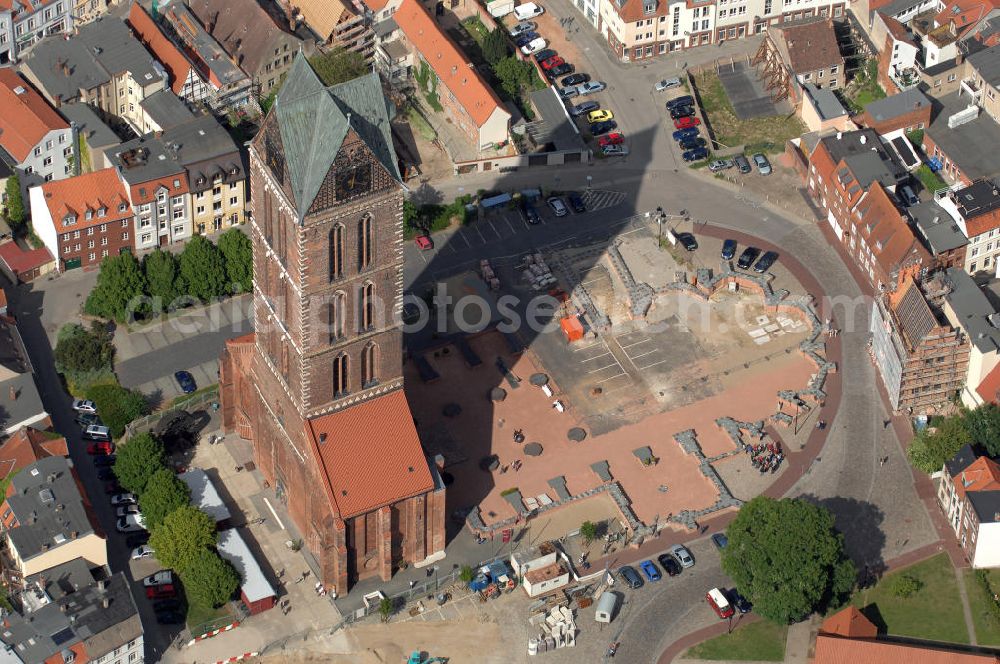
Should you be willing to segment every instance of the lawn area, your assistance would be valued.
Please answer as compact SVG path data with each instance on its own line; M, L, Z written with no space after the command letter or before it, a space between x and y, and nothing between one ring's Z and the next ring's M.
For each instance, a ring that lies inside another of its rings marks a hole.
M967 644L969 641L955 575L947 553L942 553L922 562L887 575L874 587L856 593L851 602L879 627L879 631L895 636L905 636L927 640ZM896 597L890 590L892 578L903 574L911 576L922 583L922 587L907 599Z
M947 183L942 178L932 171L927 164L922 164L915 173L924 188L929 191L933 192L939 189L947 187Z
M478 16L472 16L463 20L462 24L467 33L476 41L480 48L482 49L483 41L488 33L489 32Z
M794 114L787 116L774 116L741 120L737 117L720 79L714 71L707 71L695 76L695 83L703 111L712 130L715 140L726 148L744 145L747 152L760 151L773 153L783 151L786 141L806 132L806 128Z
M187 606L186 623L194 637L219 627L224 626L232 620L233 616L226 605L216 608L207 607L197 603L189 602Z
M873 58L866 61L857 71L854 78L845 89L846 100L852 112L860 113L868 103L887 97L877 79L877 61Z
M407 113L407 119L412 129L426 141L432 141L436 139L436 133L426 120L416 109L410 108Z
M998 604L986 590L978 577L978 570L963 570L965 584L970 604L978 645L1000 647L1000 620L991 612L989 606ZM983 570L994 593L1000 592L1000 570L990 569L992 570Z
M784 661L788 626L776 624L766 620L759 620L737 628L732 633L719 636L708 640L689 649L683 656L689 658L713 660Z

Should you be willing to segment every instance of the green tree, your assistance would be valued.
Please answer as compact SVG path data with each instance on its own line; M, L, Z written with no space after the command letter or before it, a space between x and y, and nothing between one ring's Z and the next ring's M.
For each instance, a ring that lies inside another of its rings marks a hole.
M129 492L142 496L146 490L148 484L153 476L160 470L164 470L165 453L161 442L149 433L143 433L132 437L129 441L118 448L116 462L113 468L116 477L120 485Z
M474 571L471 566L467 565L463 565L460 569L459 579L465 583L468 583L472 581L475 575Z
M15 227L21 227L25 222L27 217L21 190L20 180L18 175L14 173L7 179L5 188L6 198L6 216L9 222Z
M197 559L199 552L215 546L217 540L216 525L212 518L194 506L188 505L179 508L167 515L159 526L151 531L150 545L156 553L156 557L164 566L175 570L183 576L188 569Z
M394 606L393 599L385 597L380 600L378 609L382 623L389 622L389 619L393 612Z
M851 592L857 571L844 552L842 536L834 529L834 518L828 510L801 499L775 499L759 496L744 505L727 530L728 544L722 551L722 567L753 604L756 612L773 621L785 624L803 619L815 610L837 605Z
M907 450L908 458L913 466L927 473L931 473L941 470L944 463L955 455L964 445L973 443L973 439L966 425L965 418L960 415L945 417L936 427L923 430L912 440Z
M914 576L909 574L896 574L888 581L889 589L893 595L902 599L907 599L917 593L924 585L922 581Z
M485 60L492 66L494 66L509 55L508 43L507 38L500 27L498 27L486 34L482 44L482 53Z
M252 289L253 266L252 243L248 236L237 228L231 228L222 234L218 240L218 248L225 260L225 267L230 289L240 293L249 293Z
M187 294L204 301L208 301L212 298L227 294L225 260L217 247L212 242L199 235L194 237L185 247L180 256L180 274L187 288Z
M330 86L349 81L369 73L370 69L362 54L338 47L326 53L322 53L309 58L309 63L317 75L325 85Z
M964 418L965 427L974 442L984 447L990 456L1000 456L1000 407L993 403L988 402L975 409L966 412Z
M194 553L191 564L185 568L181 574L187 594L194 602L203 606L217 607L230 600L240 584L240 575L229 561L221 558L217 552L203 547ZM159 558L159 550L154 547Z
M494 72L504 91L511 97L519 95L523 89L531 86L533 67L527 62L520 60L515 56L509 56L498 61L494 66Z
M110 335L100 321L93 321L90 331L76 323L67 324L60 329L54 353L55 367L60 373L71 374L96 371L110 366L114 356L114 348Z
M597 525L590 521L586 521L581 524L579 531L586 545L588 545L596 539L597 535Z
M96 384L87 387L85 391L86 398L94 401L102 420L109 429L113 437L118 438L123 434L127 425L136 419L148 413L148 405L142 393L124 388L116 383L111 384Z
M143 257L142 265L146 284L146 293L153 298L160 298L163 310L168 309L183 292L183 286L180 282L177 259L174 254L157 249Z
M189 504L190 498L190 491L187 485L169 468L162 467L149 477L142 492L139 497L139 505L145 521L147 529L154 530L162 523L165 517L177 509Z
M122 322L128 321L131 315L144 309L145 280L139 263L129 251L115 256L108 256L102 260L96 285L88 297L85 306L86 313Z

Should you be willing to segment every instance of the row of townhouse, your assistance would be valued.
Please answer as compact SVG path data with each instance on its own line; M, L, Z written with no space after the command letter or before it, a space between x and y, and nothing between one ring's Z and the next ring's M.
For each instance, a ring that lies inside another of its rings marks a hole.
M246 169L240 149L225 130L210 116L200 116L167 131L150 134L118 146L108 157L111 167L30 189L30 206L35 231L55 257L60 271L81 267L88 269L96 267L103 258L126 251L141 252L187 240L195 234L211 233L242 223L247 215Z
M716 44L765 32L769 26L814 17L844 18L849 2L825 0L575 0L574 5L588 21L604 36L615 55L625 61L640 60L687 48Z
M978 455L971 446L966 445L952 458L948 460L938 474L939 478L937 495L938 503L964 551L966 558L974 568L1000 567L1000 465L990 458Z

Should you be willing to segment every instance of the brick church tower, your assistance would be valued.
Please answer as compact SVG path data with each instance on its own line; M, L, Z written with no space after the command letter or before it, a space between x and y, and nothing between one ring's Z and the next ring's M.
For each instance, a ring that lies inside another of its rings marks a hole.
M442 557L445 541L443 480L423 452L403 390L401 311L403 256L402 187L390 133L387 104L375 73L327 89L300 53L249 151L254 220L251 227L254 257L254 333L229 342L220 366L224 426L252 442L255 462L289 512L306 545L320 565L324 582L343 592L356 581L376 574L387 580L402 560L412 565Z

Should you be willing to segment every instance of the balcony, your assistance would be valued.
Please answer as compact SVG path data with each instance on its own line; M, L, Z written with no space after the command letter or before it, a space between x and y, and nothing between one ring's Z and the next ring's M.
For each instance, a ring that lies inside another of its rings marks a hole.
M960 94L968 94L973 103L979 104L982 96L982 88L977 86L975 80L971 78L965 78L960 81Z
M918 71L915 67L898 68L894 66L889 70L889 75L892 80L902 92L918 86L920 79Z

